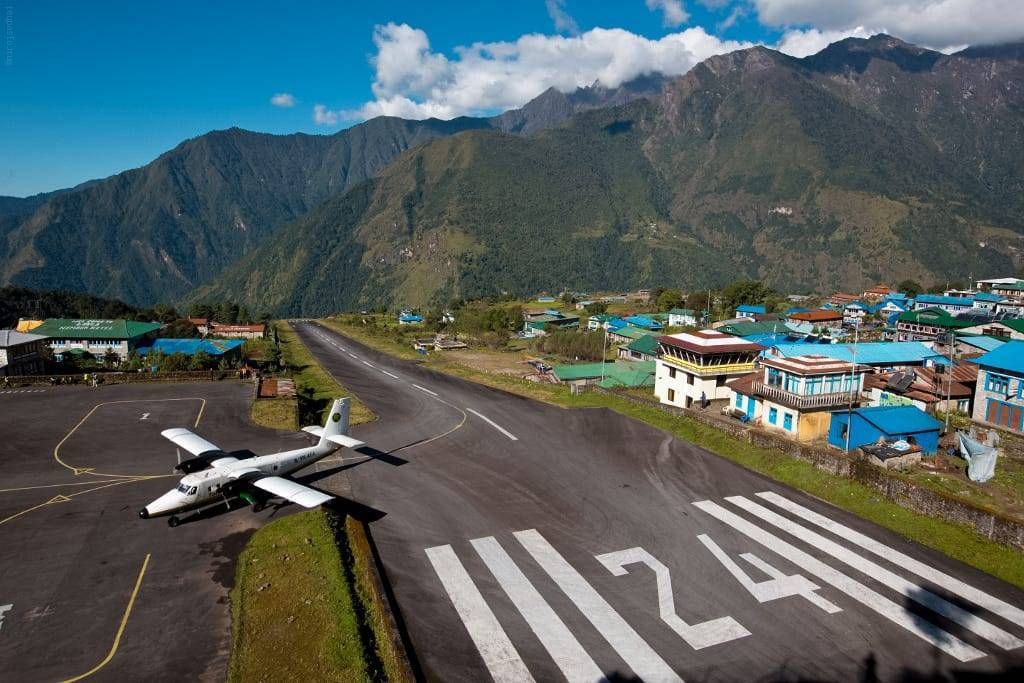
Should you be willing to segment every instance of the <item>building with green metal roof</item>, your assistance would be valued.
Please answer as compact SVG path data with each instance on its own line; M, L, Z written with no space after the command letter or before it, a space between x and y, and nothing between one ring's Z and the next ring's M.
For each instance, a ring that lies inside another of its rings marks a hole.
M33 330L34 334L44 335L55 354L75 351L101 357L110 352L117 354L123 362L131 352L155 336L161 327L160 323L144 322L125 320L49 319Z
M553 368L553 373L557 381L561 383L580 384L598 384L602 386L653 386L655 367L655 361L642 361L638 362L618 361L619 362L591 363L568 365L558 365Z
M918 341L935 340L940 336L953 331L972 327L976 323L956 318L944 309L934 307L904 312L898 316L895 322L895 341Z
M656 335L645 335L632 340L630 343L620 346L618 355L620 359L628 360L647 361L653 361L657 360L659 346Z

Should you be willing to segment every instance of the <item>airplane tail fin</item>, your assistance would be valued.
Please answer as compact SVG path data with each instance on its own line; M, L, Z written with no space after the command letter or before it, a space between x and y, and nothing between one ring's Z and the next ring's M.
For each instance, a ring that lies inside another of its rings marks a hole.
M349 397L335 399L328 414L321 436L320 445L325 445L330 441L332 436L336 436L347 435L349 429L350 407L351 398Z

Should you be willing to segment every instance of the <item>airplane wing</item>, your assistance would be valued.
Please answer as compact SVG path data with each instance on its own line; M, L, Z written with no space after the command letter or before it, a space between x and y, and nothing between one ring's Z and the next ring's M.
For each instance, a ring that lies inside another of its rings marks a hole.
M263 476L262 472L254 467L230 472L229 476L278 497L283 498L308 508L313 508L329 501L334 497L285 478L277 476Z
M173 428L162 431L161 435L174 443L179 447L190 453L195 457L180 464L179 468L186 472L199 470L201 465L214 467L239 461L235 457L227 455L224 451L214 444L184 428Z

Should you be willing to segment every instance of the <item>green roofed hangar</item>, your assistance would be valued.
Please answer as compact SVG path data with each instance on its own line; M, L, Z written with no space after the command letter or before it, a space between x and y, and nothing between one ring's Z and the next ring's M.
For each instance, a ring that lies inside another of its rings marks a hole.
M69 352L78 354L88 353L94 356L102 356L110 352L117 354L122 362L126 360L131 352L144 345L157 334L161 327L160 323L142 322L121 319L111 320L71 319L49 319L33 330L33 334L44 335L55 354L60 355Z

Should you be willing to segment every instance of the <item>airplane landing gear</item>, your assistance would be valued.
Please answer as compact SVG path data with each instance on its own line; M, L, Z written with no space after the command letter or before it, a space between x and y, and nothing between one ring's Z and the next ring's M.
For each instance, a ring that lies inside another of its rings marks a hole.
M168 525L173 528L179 526L180 522L179 518L175 516L170 516L167 521Z
M266 505L264 502L259 502L259 501L252 504L252 509L253 513L258 513L265 509Z

